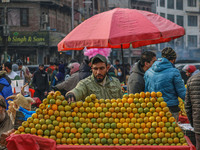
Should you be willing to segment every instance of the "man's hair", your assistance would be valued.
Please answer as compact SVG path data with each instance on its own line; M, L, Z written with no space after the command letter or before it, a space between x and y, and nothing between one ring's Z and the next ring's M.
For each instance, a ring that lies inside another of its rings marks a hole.
M102 62L106 64L107 67L107 61L106 63L101 60L102 59L96 58L95 58L93 62L93 64L98 64L96 63Z
M143 68L145 66L145 62L146 62L150 63L153 58L157 56L156 55L154 52L150 51L147 51L143 52L140 59L140 63Z
M4 66L10 68L8 69L12 70L12 63L10 62L6 62L4 65Z
M120 62L119 59L116 59L115 62Z

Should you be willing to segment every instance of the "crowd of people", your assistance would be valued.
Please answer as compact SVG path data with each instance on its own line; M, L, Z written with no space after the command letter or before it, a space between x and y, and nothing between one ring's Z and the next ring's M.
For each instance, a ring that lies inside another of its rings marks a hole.
M75 60L71 60L67 67L63 62L51 64L48 68L44 69L44 64L39 64L39 68L35 73L31 74L27 67L23 66L23 62L17 59L16 63L7 62L2 65L2 69L0 72L0 99L6 103L0 102L0 109L2 108L1 114L5 112L3 108L7 108L8 104L6 100L7 97L13 94L11 86L11 80L24 80L24 83L29 83L35 89L34 97L38 97L41 101L45 98L50 90L59 91L63 94L68 102L69 103L80 100L84 100L89 94L95 94L98 99L104 98L102 99L122 98L123 94L121 84L123 82L127 83L127 88L128 94L133 93L137 93L149 91L161 92L166 103L175 119L178 121L179 117L179 104L178 97L182 98L185 102L185 108L190 122L194 129L197 143L196 148L200 150L200 127L199 129L200 121L200 114L197 113L200 106L200 91L199 87L200 83L200 72L194 65L186 65L183 69L189 78L187 85L187 91L179 70L175 68L175 63L177 56L176 52L171 47L167 47L162 50L162 57L157 59L155 52L147 51L143 52L138 62L136 62L132 68L128 63L124 69L119 60L115 60L114 66L105 56L98 54L89 59L84 59L81 64ZM2 124L2 119L0 119L0 124Z

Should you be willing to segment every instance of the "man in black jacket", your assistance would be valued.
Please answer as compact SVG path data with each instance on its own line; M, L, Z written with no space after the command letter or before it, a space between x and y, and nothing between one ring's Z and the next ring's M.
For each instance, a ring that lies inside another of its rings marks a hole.
M200 115L199 111L200 105L200 73L197 74L189 78L188 82L187 80L187 85L185 101L185 108L187 115L188 118L192 127L194 127L195 136L196 140L196 150L200 150Z
M42 64L39 65L39 70L34 73L32 85L33 85L35 90L34 97L37 97L42 101L47 94L47 93L49 89L48 77L47 74L44 70L44 65Z
M143 52L140 59L135 65L132 70L133 70L131 74L128 79L128 83L127 87L128 89L128 94L133 93L133 94L138 93L139 93L145 90L145 82L143 76L144 78L144 73L149 69L156 60L156 54L154 52L148 51L144 51L146 52Z

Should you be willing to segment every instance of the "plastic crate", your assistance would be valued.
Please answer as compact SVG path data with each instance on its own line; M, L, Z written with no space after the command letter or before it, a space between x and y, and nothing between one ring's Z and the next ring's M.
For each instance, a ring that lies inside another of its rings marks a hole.
M20 110L19 112L17 109L16 114L14 125L14 129L16 129L17 130L20 125L21 127L23 120L24 122L24 118L25 116Z
M187 130L182 129L182 130L186 136L188 136L193 145L196 146L196 144L195 133L193 131Z

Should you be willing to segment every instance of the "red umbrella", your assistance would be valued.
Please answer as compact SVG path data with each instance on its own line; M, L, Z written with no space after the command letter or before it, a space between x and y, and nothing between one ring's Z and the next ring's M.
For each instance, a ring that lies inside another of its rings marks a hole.
M123 67L124 69L123 52L123 48L129 48L131 43L133 48L139 47L147 45L168 42L179 37L184 36L185 32L184 28L156 14L146 11L131 9L119 8L115 8L115 9L98 14L86 20L69 33L58 45L58 51L75 50L81 50L85 47L90 48L121 48L122 54L122 59ZM125 69L123 71L125 74Z
M98 14L86 20L69 33L58 45L58 51L75 50L81 50L85 47L90 48L103 48L107 47L112 48L129 48L131 43L134 48L139 47L147 45L160 43L167 42L174 39L181 37L185 34L184 28L156 14L150 12L139 10L133 9L115 8L115 9Z

